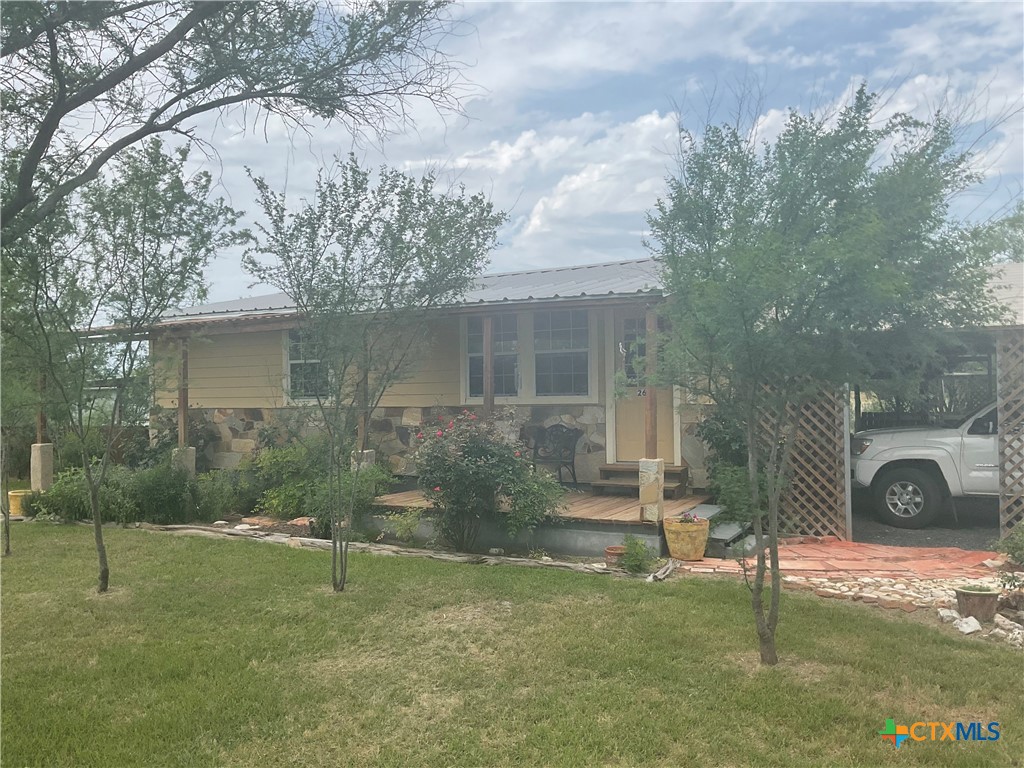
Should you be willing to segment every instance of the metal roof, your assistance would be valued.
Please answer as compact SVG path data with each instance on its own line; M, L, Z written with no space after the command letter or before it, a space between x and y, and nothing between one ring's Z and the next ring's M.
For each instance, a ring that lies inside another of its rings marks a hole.
M604 297L626 297L660 293L662 289L658 278L657 265L653 258L541 269L483 275L457 306L465 307ZM162 318L160 325L179 325L197 322L258 319L293 315L296 307L285 293L276 293L249 298L207 304L172 311ZM1008 307L1010 314L1002 326L1024 325L1024 263L1006 263L993 266L988 288L998 301Z
M457 306L536 302L593 297L628 296L657 293L661 290L655 260L643 259L482 275ZM276 293L255 297L207 304L175 310L164 315L161 325L176 325L194 321L235 320L294 315L295 305L285 293Z

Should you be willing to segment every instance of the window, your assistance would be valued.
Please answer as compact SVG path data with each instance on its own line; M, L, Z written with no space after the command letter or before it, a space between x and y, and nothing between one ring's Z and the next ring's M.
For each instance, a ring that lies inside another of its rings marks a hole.
M326 371L322 368L320 360L308 343L304 343L299 331L291 330L288 334L288 382L289 396L294 399L313 398L324 395L328 392Z
M587 310L558 310L533 314L533 331L535 374L535 395L540 396L585 396L589 394L589 330Z
M494 360L494 396L516 396L518 392L518 357L519 353L517 319L515 314L503 314L492 317L492 341ZM467 320L467 348L469 379L469 397L482 397L484 393L483 326L483 318L474 317Z
M646 351L645 337L646 329L646 323L644 318L624 318L623 323L622 354L624 358L623 367L626 378L632 385L640 382L643 376L642 364Z

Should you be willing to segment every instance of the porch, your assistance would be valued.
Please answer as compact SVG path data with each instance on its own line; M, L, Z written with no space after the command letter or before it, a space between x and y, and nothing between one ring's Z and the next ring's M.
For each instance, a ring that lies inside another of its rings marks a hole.
M532 531L521 533L510 541L504 530L492 521L485 521L477 540L477 549L484 551L495 548L524 554L533 551L542 551L554 555L585 557L601 560L605 546L622 544L627 535L634 536L655 552L664 555L665 547L660 522L642 521L639 501L635 496L597 495L591 492L567 489L564 508L560 514L560 520L544 523ZM432 506L418 489L379 496L373 506L381 512L367 521L371 528L388 534L391 526L385 512L414 508L424 509ZM703 494L664 500L664 513L667 518L696 508L708 499ZM413 539L424 543L434 537L433 521L423 520Z
M615 525L641 525L651 528L660 528L660 523L642 521L640 506L635 496L611 495L597 495L590 491L580 491L568 490L565 500L566 506L559 514L565 521L576 521ZM430 508L431 504L419 489L382 495L373 502L373 506L390 510L400 510L410 508ZM673 517L692 510L710 499L707 495L692 494L676 499L664 499L664 517Z

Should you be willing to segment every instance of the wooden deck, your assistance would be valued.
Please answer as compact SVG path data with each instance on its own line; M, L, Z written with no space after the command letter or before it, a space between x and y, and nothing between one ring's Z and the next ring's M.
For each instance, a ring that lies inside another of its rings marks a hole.
M579 492L568 490L565 499L567 508L560 513L565 519L616 524L641 524L639 500L635 497L611 495L595 495L589 492ZM428 508L432 505L427 501L419 490L414 490L380 496L374 502L374 506L396 509L412 508ZM705 495L691 495L676 499L666 499L664 503L664 512L666 517L674 516L690 510L705 502L709 497ZM644 523L653 526L657 524L651 523Z

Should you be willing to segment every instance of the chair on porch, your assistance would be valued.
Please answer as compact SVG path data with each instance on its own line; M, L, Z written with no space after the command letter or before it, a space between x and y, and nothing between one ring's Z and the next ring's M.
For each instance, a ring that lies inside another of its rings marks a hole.
M556 423L550 427L535 426L523 427L522 435L532 452L532 460L535 470L538 464L556 467L559 483L563 483L562 474L563 469L568 470L574 487L578 488L575 466L576 445L584 433L579 428L572 428Z

